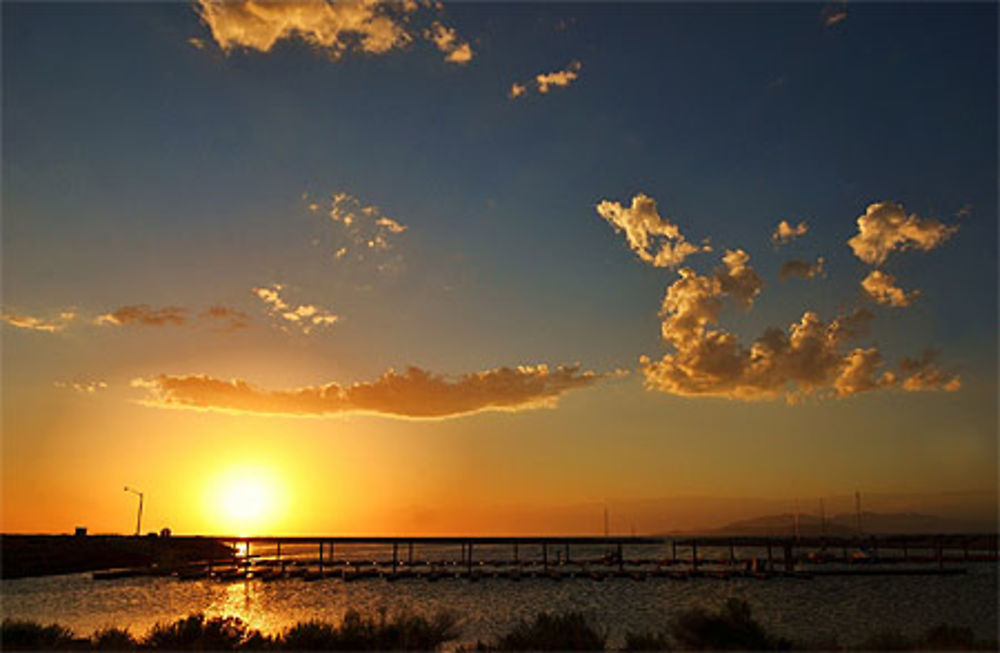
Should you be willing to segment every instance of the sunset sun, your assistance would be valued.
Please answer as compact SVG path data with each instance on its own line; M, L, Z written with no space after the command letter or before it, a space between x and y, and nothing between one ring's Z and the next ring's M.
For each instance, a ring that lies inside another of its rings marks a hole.
M273 472L263 467L246 466L229 469L219 476L209 489L206 508L217 531L241 535L260 534L271 531L280 516L283 500L283 491Z

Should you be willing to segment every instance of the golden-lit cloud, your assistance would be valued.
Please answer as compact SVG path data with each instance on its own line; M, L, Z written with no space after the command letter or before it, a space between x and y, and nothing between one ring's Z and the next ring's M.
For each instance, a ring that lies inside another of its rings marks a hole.
M821 15L825 26L830 27L840 24L848 18L846 2L842 1L828 4L821 9Z
M885 304L895 307L907 307L921 294L919 290L908 292L897 286L895 277L876 269L871 272L861 281L861 285L868 297L881 304Z
M164 376L133 380L133 386L147 389L150 393L148 403L161 406L293 416L332 416L350 413L368 413L407 418L442 419L486 411L517 411L555 406L560 396L572 390L593 385L604 376L580 369L579 365L551 368L543 365L506 367L452 377L434 374L412 366L402 373L389 370L374 381L344 385L335 383L284 390L264 390L239 379L225 380L200 375L182 376Z
M273 284L269 286L252 288L251 292L267 305L268 312L275 321L276 326L283 331L295 330L307 335L318 329L322 329L332 326L338 322L340 318L331 312L314 304L305 304L291 305L282 298L281 293L285 288L283 284Z
M76 310L64 310L55 318L45 318L18 312L11 312L3 311L0 315L0 321L10 326L23 330L47 333L56 333L65 330L77 315Z
M582 69L582 62L575 60L567 65L564 69L548 73L539 73L530 81L523 83L512 83L508 91L508 98L513 100L525 95L530 87L535 89L539 94L547 94L553 87L567 87L579 78L579 74Z
M941 390L951 392L961 389L961 380L959 375L946 373L937 364L937 352L927 349L920 359L906 358L900 362L900 371L903 376L901 386L904 391L913 392Z
M812 279L821 276L823 273L825 261L824 257L818 257L815 264L803 260L795 259L785 261L781 266L779 270L779 280L785 281L791 278Z
M703 276L683 267L680 279L669 288L662 307L662 335L675 351L656 361L644 356L640 361L648 388L684 396L712 396L748 400L773 399L783 396L790 401L824 391L835 391L838 397L875 386L860 382L858 370L850 371L853 352L845 354L840 350L847 342L861 335L872 315L862 309L824 323L815 312L807 311L785 331L771 327L749 347L745 347L733 333L708 327L717 322L722 298L726 295L717 279ZM849 377L838 381L844 371L849 371Z
M407 11L403 5L365 0L354 2L329 2L325 0L284 0L277 2L262 0L197 0L196 9L218 46L225 51L241 48L267 52L280 40L298 39L324 52L335 59L350 51L374 54L382 54L409 44L413 39L403 26L399 14Z
M833 26L847 19L848 15L847 11L837 11L833 12L826 16L824 22L826 26Z
M603 200L595 207L598 214L607 221L618 231L623 231L632 250L644 261L658 267L676 267L692 254L712 250L708 245L696 245L688 242L680 232L678 226L661 217L657 209L656 200L640 192L632 198L631 206L627 207L618 202Z
M214 305L205 309L201 314L202 317L217 323L223 323L222 329L232 331L247 328L251 321L251 317L246 313L242 311L221 305Z
M54 383L54 387L71 390L81 394L93 394L108 389L108 382L101 380L80 380L76 381L58 381Z
M130 325L159 327L164 326L183 326L188 320L188 311L184 308L171 306L155 309L146 304L122 306L114 311L100 315L94 320L95 324L106 326L126 326Z
M643 355L639 361L648 389L681 396L707 396L746 400L766 400L782 398L792 404L811 396L842 398L869 391L898 388L908 391L925 390L956 390L961 386L959 378L939 370L931 353L919 361L904 359L899 373L883 370L883 358L876 347L849 347L850 343L864 336L874 315L863 307L826 322L809 309L786 329L770 327L748 347L734 333L715 327L726 297L750 310L763 285L759 277L749 265L749 256L742 250L727 250L720 265L710 277L686 267L679 270L679 279L669 286L660 309L662 337L672 350L658 361Z
M892 251L896 250L900 251L913 248L928 251L939 246L958 230L958 225L949 226L933 219L923 219L914 214L908 216L902 205L894 202L877 202L868 206L865 214L857 218L858 233L848 240L848 244L859 259L871 265L881 265Z
M307 206L310 211L316 213L324 212L337 227L333 258L338 261L348 257L360 261L393 248L393 239L407 231L408 227L398 220L385 215L378 206L364 204L356 197L343 191L331 194L328 206L324 206L317 202L309 202Z
M423 36L445 54L445 61L457 64L469 63L474 54L470 44L458 36L457 31L436 20L426 30L410 32L410 14L419 11L441 11L441 7L407 0L403 2L385 2L378 0L282 0L278 2L267 0L195 0L196 10L218 46L225 52L241 49L268 52L280 41L300 40L335 60L350 52L378 55L407 47L414 41L414 33ZM203 49L205 43L199 39L188 39L197 49Z
M458 37L455 29L446 27L436 20L423 36L434 43L438 49L446 54L445 61L458 64L468 63L473 58L473 52L468 42L463 41Z
M775 247L779 247L797 238L804 236L808 231L808 225L804 222L800 222L794 226L787 221L782 219L772 233L771 240Z

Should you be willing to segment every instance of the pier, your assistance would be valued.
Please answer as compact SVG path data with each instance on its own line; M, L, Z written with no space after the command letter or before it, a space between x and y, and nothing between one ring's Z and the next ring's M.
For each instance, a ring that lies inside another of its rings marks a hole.
M447 579L519 581L525 579L569 580L646 579L737 578L769 579L778 577L807 579L820 576L949 575L966 573L969 564L998 562L997 534L937 534L852 537L778 537L768 536L640 537L371 537L355 536L285 537L210 537L226 554L169 568L142 567L95 572L93 578L102 580L141 575L173 575L182 580L214 579L219 581L300 579L306 582L329 579L351 582L369 579L438 581Z

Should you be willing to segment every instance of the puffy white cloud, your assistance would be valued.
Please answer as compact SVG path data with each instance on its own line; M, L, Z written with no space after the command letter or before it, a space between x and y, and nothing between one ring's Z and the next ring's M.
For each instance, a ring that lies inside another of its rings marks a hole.
M484 411L517 411L555 406L560 396L572 390L589 386L605 377L581 370L578 365L550 369L545 365L505 367L452 377L434 374L412 366L402 373L390 370L374 381L344 385L336 383L285 390L263 390L241 380L223 380L201 375L181 376L162 376L133 380L133 386L147 389L151 393L150 402L160 406L293 416L333 416L348 413L371 413L404 418L433 419L449 418Z
M868 206L865 214L857 218L858 233L848 240L848 244L859 259L871 265L882 265L893 250L901 251L912 248L928 251L939 246L958 230L958 226L949 226L933 219L924 219L914 214L908 216L902 205L894 202L877 202Z
M868 297L881 304L885 304L895 307L907 307L921 294L919 290L908 292L897 286L895 277L877 270L872 270L861 282L861 286Z
M446 53L445 61L458 64L468 63L473 57L473 52L469 43L461 40L458 36L455 29L446 27L436 20L425 33L425 37L436 45L440 51Z
M0 315L0 322L19 329L47 333L56 333L65 330L75 319L77 315L76 310L64 310L55 318L46 318L30 315L24 313L3 311Z
M779 247L795 239L805 235L808 231L808 226L805 222L801 222L797 225L793 226L787 220L781 220L772 233L771 240L775 247Z
M802 260L794 259L784 262L779 269L779 280L784 281L794 277L804 279L812 279L821 276L823 273L825 261L824 257L818 257L815 264Z
M285 301L281 294L285 287L281 283L272 285L252 288L251 292L267 305L269 313L274 320L277 327L283 331L287 331L292 328L307 335L315 330L332 326L339 321L339 316L327 310L313 304L306 304L292 305Z
M631 200L631 206L627 207L615 201L603 200L595 206L597 213L615 227L616 231L624 231L630 247L638 255L640 259L657 267L676 267L692 254L712 250L708 245L699 246L688 242L675 224L661 217L657 209L656 200L640 192Z

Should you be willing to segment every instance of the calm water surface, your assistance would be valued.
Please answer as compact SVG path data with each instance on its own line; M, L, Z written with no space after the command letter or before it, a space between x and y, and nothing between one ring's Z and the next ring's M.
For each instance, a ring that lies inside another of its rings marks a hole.
M296 578L266 583L258 580L225 583L214 580L180 581L173 578L134 578L96 582L87 574L2 581L2 615L65 624L82 636L106 625L128 626L134 634L142 634L157 621L169 621L196 611L210 616L233 615L266 632L276 632L300 620L315 619L338 622L347 609L401 611L427 615L446 610L461 618L461 642L492 638L507 632L519 619L532 617L540 611L583 611L611 633L610 645L620 645L627 630L660 629L674 613L693 606L715 607L733 596L749 601L757 618L776 633L799 640L837 639L842 644L857 643L871 633L892 629L916 634L939 622L971 627L979 638L996 638L998 629L997 568L994 564L972 564L967 575L956 576L771 578L767 580L698 578L684 581L652 578L642 582L608 577L601 583L586 579L556 581L526 578L518 582L488 578L475 582L451 578L432 583L418 578L391 583L379 578L346 583L334 577L309 583Z

